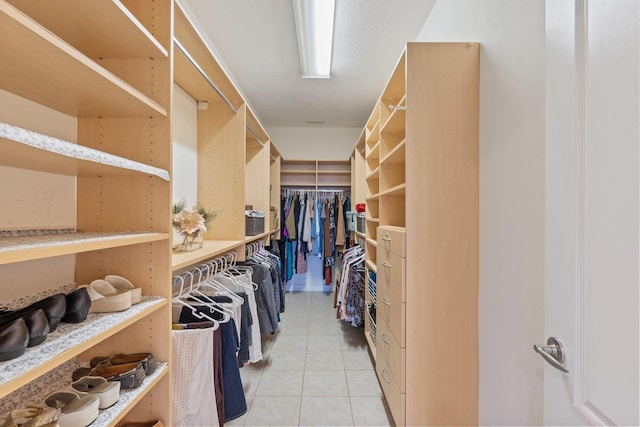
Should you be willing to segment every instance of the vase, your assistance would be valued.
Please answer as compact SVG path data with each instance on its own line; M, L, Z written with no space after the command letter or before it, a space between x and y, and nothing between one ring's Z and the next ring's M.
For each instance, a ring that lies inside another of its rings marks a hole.
M199 249L203 247L203 235L202 231L192 235L186 234L181 235L182 239L181 243L173 247L174 252L190 252Z

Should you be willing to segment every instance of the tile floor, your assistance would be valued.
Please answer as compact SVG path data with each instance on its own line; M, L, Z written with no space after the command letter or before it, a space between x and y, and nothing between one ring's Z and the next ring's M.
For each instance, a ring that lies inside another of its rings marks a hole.
M273 335L263 336L263 361L241 369L241 374L248 406L247 414L224 425L226 426L394 426L386 405L372 365L363 331L335 318L335 310L333 306L333 293L312 291L286 293L286 311L282 314L278 332Z

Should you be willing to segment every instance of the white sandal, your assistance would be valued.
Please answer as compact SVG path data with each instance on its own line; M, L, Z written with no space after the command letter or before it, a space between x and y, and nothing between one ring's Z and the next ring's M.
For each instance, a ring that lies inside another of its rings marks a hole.
M79 287L86 287L91 300L91 306L88 313L99 313L123 311L131 307L132 302L131 291L120 292L116 289L108 282L102 279L96 279L88 285L83 285Z
M50 407L60 409L60 413L58 417L58 422L61 427L85 427L91 424L99 416L99 397L87 395L81 397L76 393L69 391L60 391L50 394L45 400L45 404Z
M132 304L136 304L140 302L142 294L142 289L138 287L134 287L131 281L130 281L124 277L116 275L107 275L104 279L120 292L127 291L127 290L131 291L132 299Z
M88 395L92 395L99 398L99 409L105 409L110 407L118 401L121 383L117 381L107 381L105 378L96 376L85 376L72 383L70 386L71 390L81 396Z

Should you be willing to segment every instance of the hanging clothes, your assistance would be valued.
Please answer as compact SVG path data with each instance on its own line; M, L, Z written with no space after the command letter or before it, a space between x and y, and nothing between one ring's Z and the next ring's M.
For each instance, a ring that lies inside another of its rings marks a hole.
M252 277L252 281L258 285L258 289L256 293L256 299L258 319L260 330L262 334L272 334L278 329L278 312L275 298L274 289L269 268L252 260L248 260L243 263L238 263L238 265L244 265L249 267L253 270Z
M345 219L344 215L343 206L338 197L339 196L335 196L335 202L337 209L336 216L337 220L336 229L336 236L335 247L344 247L346 244Z
M221 372L216 373L214 369L214 339L213 322L203 322L194 324L174 325L172 332L172 344L173 360L177 362L171 364L172 376L172 396L173 416L171 425L178 427L224 425L219 421L224 419L224 412L219 419L218 402L211 396L215 396L216 386L221 379Z

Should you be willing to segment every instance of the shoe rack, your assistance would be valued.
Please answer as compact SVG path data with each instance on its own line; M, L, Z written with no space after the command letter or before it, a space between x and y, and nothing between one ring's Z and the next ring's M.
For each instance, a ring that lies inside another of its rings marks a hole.
M375 359L376 371L396 425L473 425L478 423L478 144L479 45L474 43L408 43L372 112L356 145L354 156L364 150L364 182L366 194L366 232L364 237L367 269L377 273L375 300L367 294L367 302L377 306L375 324L367 317L364 331Z
M28 349L22 357L1 363L0 400L38 382L46 382L60 367L88 362L92 357L121 353L151 352L162 363L153 375L99 418L96 425L114 425L122 420L171 419L169 366L171 362L169 285L171 276L170 242L171 99L172 27L173 5L172 0L139 1L28 0L0 0L0 97L0 175L11 185L2 190L1 230L11 230L0 237L0 272L5 280L0 291L2 303L34 301L111 274L123 275L143 290L143 302L119 313L92 314L81 324L62 325L41 345ZM15 232L19 229L35 230L28 236ZM29 396L40 401L46 396Z

